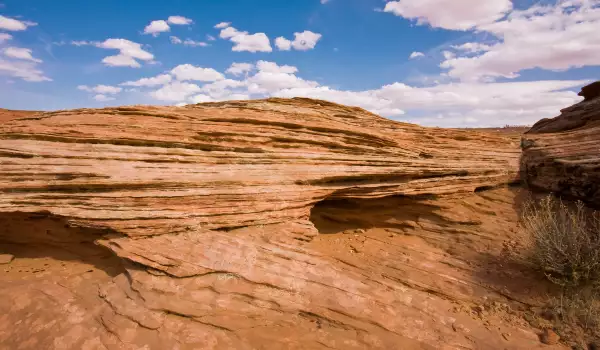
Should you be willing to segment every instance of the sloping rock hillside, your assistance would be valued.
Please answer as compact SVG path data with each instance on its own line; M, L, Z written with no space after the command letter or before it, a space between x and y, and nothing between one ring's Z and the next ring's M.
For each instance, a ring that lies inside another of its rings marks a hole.
M0 266L0 344L12 349L528 349L541 347L536 331L518 313L536 302L530 297L541 285L526 275L510 274L501 257L503 248L519 246L516 205L520 189L506 186L517 181L520 153L518 138L482 132L428 128L391 121L356 108L307 99L271 99L239 102L212 103L183 107L127 107L42 113L0 124L0 250L15 258Z
M584 101L562 110L560 115L552 119L544 119L535 124L524 136L522 143L524 149L523 162L523 175L529 185L536 188L557 193L565 196L584 200L595 206L600 206L600 80L583 88L579 95L584 97Z

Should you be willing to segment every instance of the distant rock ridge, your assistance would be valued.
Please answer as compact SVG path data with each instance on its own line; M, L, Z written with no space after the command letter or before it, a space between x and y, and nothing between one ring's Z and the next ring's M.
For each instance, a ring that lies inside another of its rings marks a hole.
M562 110L560 115L551 119L542 119L531 128L523 137L522 177L530 186L577 199L583 200L595 206L600 205L600 80L584 87L578 95L585 97L583 101Z

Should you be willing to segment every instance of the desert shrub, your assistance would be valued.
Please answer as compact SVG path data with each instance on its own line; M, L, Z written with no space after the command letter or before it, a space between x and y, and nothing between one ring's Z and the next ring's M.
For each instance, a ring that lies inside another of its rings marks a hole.
M599 290L594 287L588 287L581 289L566 288L561 295L550 299L547 312L554 318L554 323L558 329L563 329L563 337L568 325L577 325L585 332L597 333L598 328L600 325L600 319Z
M563 201L552 196L547 196L538 202L530 201L525 205L522 216L522 221L530 239L531 255L531 262L543 271L549 280L564 287L576 287L581 285L600 284L600 218L597 212L589 211L580 201L572 208L568 207Z

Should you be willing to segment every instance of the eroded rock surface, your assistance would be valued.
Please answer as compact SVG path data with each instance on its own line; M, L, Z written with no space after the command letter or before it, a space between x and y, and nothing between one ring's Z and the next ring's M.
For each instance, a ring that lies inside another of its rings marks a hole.
M57 349L462 349L532 349L542 346L535 330L511 311L536 302L523 289L541 288L539 283L525 275L502 275L502 245L514 246L519 239L515 206L521 192L505 186L517 180L520 151L515 137L460 130L435 129L394 122L359 109L308 99L274 100L216 103L184 107L128 107L96 110L88 109L38 114L26 120L14 120L0 126L0 248L16 258L0 280L0 343L11 348L36 349L43 345Z
M522 163L523 177L532 187L574 198L583 200L596 206L600 206L600 90L600 82L596 82L583 88L580 95L585 97L584 101L562 110L560 115L552 119L544 119L535 124L523 137L522 144L524 149Z

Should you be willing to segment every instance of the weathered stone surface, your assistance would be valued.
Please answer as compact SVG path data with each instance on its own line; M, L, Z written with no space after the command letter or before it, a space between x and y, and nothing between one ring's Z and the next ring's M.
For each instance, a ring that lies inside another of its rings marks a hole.
M560 337L553 330L549 329L544 329L540 337L541 342L548 345L554 345L559 343L560 339Z
M489 279L488 273L497 266L488 257L500 254L503 241L519 241L515 203L519 190L493 187L516 181L520 151L516 138L470 131L427 128L387 120L360 109L307 99L215 103L184 107L130 107L95 110L88 109L38 114L27 120L16 120L0 125L0 247L17 257L0 283L0 343L12 348L36 349L43 345L57 349L172 349L457 349L461 348L534 349L541 346L535 330L507 313L473 314L471 306L495 302L512 303L515 308L533 302L531 289L544 284L520 274ZM529 292L512 293L512 283Z
M557 118L540 120L523 137L523 155L522 164L523 178L533 187L586 201L594 205L600 205L600 97L587 93L586 100L567 108L563 109ZM589 92L592 86L597 88L598 84L593 84L583 90Z
M600 81L598 81L593 83L582 88L582 90L578 95L583 97L587 101L596 98L600 97Z
M10 254L0 254L0 265L7 264L9 264L14 258L14 256Z

